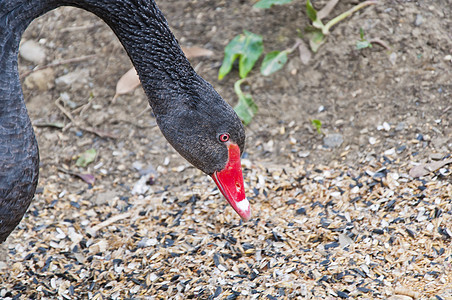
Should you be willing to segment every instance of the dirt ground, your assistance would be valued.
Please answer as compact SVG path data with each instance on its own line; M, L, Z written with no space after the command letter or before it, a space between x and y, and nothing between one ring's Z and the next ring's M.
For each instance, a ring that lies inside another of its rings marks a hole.
M48 68L49 84L42 91L25 82L24 94L40 147L41 171L38 191L26 217L6 243L11 272L0 271L0 298L30 296L46 298L132 298L144 296L219 299L300 297L322 299L350 298L385 299L452 299L451 267L452 193L450 164L418 181L407 174L417 164L449 159L452 149L452 5L450 1L388 1L366 8L334 27L327 41L307 65L302 64L296 51L282 71L264 78L255 71L250 75L249 90L259 107L259 112L247 129L247 144L244 162L244 176L255 217L253 224L242 224L215 189L210 179L187 163L170 147L158 129L141 88L113 100L116 82L132 65L111 29L94 16L81 10L66 7L55 10L34 21L22 38L38 42L47 51L43 65L66 59L95 55L81 61ZM289 48L308 23L303 0L261 11L251 8L253 1L174 0L157 1L181 45L185 47L196 46L213 50L213 56L192 59L192 64L232 106L237 102L232 85L238 78L237 69L218 82L217 77L225 45L237 34L247 30L264 36L265 52ZM442 209L442 220L429 235L426 220L417 218L419 207L409 204L425 191L424 202ZM354 275L354 280L339 278L321 262L332 258L347 277L347 268L339 257L356 260L356 266L368 265L369 273ZM384 182L380 186L394 190L371 197L375 173L396 174L398 185ZM349 231L346 227L321 233L324 218L334 218L335 210L356 227ZM432 255L426 244L436 249L435 264L442 267L434 271L416 265L414 257ZM98 151L96 161L84 169L74 165L77 156L91 147ZM407 221L384 226L384 221L394 212L383 208L391 200L397 201L395 212L407 214ZM381 39L389 48L376 44L370 49L356 50L360 27L368 39ZM330 253L324 246L336 241L342 245L344 235L353 240L353 250ZM366 181L357 204L352 201L353 186L347 178ZM399 237L401 241L391 258L381 258L379 273L370 262L387 253ZM94 174L96 181L92 187L70 172ZM359 1L343 0L331 14L348 10ZM117 138L103 138L86 131L82 127L93 127ZM89 229L116 216L118 220L102 227L103 233L94 233ZM193 247L177 251L164 242L170 240L180 246L182 240ZM37 65L20 58L20 72L25 73ZM323 134L318 134L310 123L313 118L321 121ZM136 194L134 188L144 176L147 190ZM183 263L178 255L195 251L197 255ZM71 73L77 78L68 85L60 78ZM196 242L183 238L191 230L197 231ZM72 114L78 126L57 106L56 101ZM406 255L398 247L412 254L397 266L397 257ZM398 236L389 229L398 225L406 230ZM220 250L236 241L240 250ZM114 260L123 259L139 260L136 266ZM344 141L333 146L327 141L330 136ZM316 201L327 207L322 213L316 210ZM313 1L315 7L321 8L327 1ZM64 123L64 130L47 125ZM367 201L382 204L374 210ZM265 251L272 244L281 251ZM337 189L341 194L341 202L335 198ZM367 208L371 210L367 215L358 215ZM368 248L360 248L363 243L370 243Z

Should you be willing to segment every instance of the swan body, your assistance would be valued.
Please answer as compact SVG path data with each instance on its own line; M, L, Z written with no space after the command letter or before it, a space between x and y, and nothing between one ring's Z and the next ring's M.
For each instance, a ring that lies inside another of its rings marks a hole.
M243 125L233 110L204 79L197 75L184 55L161 12L153 0L0 0L0 242L4 241L21 220L31 202L38 182L39 154L37 143L24 101L19 78L17 59L20 39L24 31L32 20L51 10L64 5L74 6L88 11L96 15L109 25L125 48L139 76L162 133L174 148L185 158L196 167L212 177L227 200L243 219L249 219L250 213L249 204L245 196L240 161L240 156L244 148L245 135Z

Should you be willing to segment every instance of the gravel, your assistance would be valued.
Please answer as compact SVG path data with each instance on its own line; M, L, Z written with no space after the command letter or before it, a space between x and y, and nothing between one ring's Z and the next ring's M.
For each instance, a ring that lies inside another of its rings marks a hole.
M271 167L257 163L245 168L247 188L255 187L254 193L248 192L255 218L246 223L240 221L208 179L199 173L185 183L191 187L180 187L167 191L157 184L153 187L156 192L149 195L113 195L115 191L102 192L102 186L72 194L67 192L61 197L79 204L79 210L66 201L57 200L62 193L43 182L44 188L32 205L25 219L7 242L8 268L0 274L0 298L11 299L15 297L71 299L75 298L112 299L151 297L181 299L193 298L210 299L261 298L265 299L296 298L426 299L433 297L447 299L451 294L452 187L438 171L416 180L408 175L409 164L390 164L382 158L376 165L357 169L308 165L298 162L283 168ZM96 194L108 196L111 200L97 205L89 200ZM120 199L128 205L119 205Z

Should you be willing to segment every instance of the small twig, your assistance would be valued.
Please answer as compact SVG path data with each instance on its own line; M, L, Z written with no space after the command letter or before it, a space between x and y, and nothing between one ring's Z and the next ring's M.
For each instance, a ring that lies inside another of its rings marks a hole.
M55 104L63 113L71 122L77 125L77 122L69 111L67 110L59 103L60 99L59 97L56 101L55 99Z
M84 131L92 133L100 137L105 138L107 138L106 137L115 139L118 138L117 136L108 132L101 131L94 128L88 127L83 126L79 121L75 119L71 113L67 110L59 103L60 99L59 97L55 102L55 104L66 116L71 122L63 128L63 132L65 131L73 124L77 127Z
M43 66L39 66L31 70L24 73L20 74L20 79L22 79L34 72L48 68L50 68L65 64L80 62L82 61L91 59L96 57L96 55L89 55L85 56L63 60L48 64Z
M299 47L302 42L302 40L297 38L295 43L291 48L287 49L288 53L292 53L294 51Z
M63 33L68 32L81 31L85 31L90 29L95 28L99 25L97 24L92 24L88 25L80 26L68 27L64 28L59 31Z
M48 127L61 129L64 128L64 124L60 123L46 123L34 121L33 123L32 121L32 125L36 127Z
M88 100L88 102L73 110L72 113L77 114L81 117L92 105L95 98L93 97L92 99L91 96Z
M137 118L150 111L151 111L151 107L149 105L148 107L138 114L136 115L136 119Z
M386 42L382 40L379 38L372 38L374 39L370 39L369 42L371 44L378 44L385 48L387 50L391 50L391 49Z
M378 3L378 0L369 0L362 2L336 17L331 20L322 28L322 32L324 35L328 35L330 28L338 23L343 20L350 16L357 11L365 7L370 5L374 5Z
M61 167L57 167L57 168L59 171L64 173L67 174L78 177L79 175L78 173L65 169Z
M110 120L112 121L109 123L122 122L127 123L132 125L138 128L144 129L147 128L153 128L158 125L155 123L151 125L142 125L132 121L131 120L121 119L117 118L119 119Z

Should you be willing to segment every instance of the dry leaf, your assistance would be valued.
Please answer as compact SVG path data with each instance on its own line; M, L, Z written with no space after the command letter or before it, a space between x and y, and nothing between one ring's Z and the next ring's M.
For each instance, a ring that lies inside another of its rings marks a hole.
M203 48L195 46L193 47L182 47L182 49L187 58L190 59L200 57L209 57L213 55L213 51Z
M94 175L90 174L75 174L73 175L77 176L87 183L93 185L95 183L95 179Z
M132 68L124 74L118 81L116 87L116 93L114 99L119 95L127 94L127 93L131 92L137 88L141 83L138 76L136 69ZM199 47L195 46L193 47L181 47L184 53L188 59L199 57L208 57L213 55L213 51Z
M131 92L138 87L141 83L137 74L134 68L132 68L124 74L118 81L116 87L116 95L114 96L125 94Z
M305 65L309 65L308 64L312 57L312 54L308 47L301 39L297 39L298 44L299 42L298 49L300 54L300 58L301 62Z
M328 16L334 8L338 2L340 0L330 0L321 10L317 12L317 17L320 21L321 20Z

